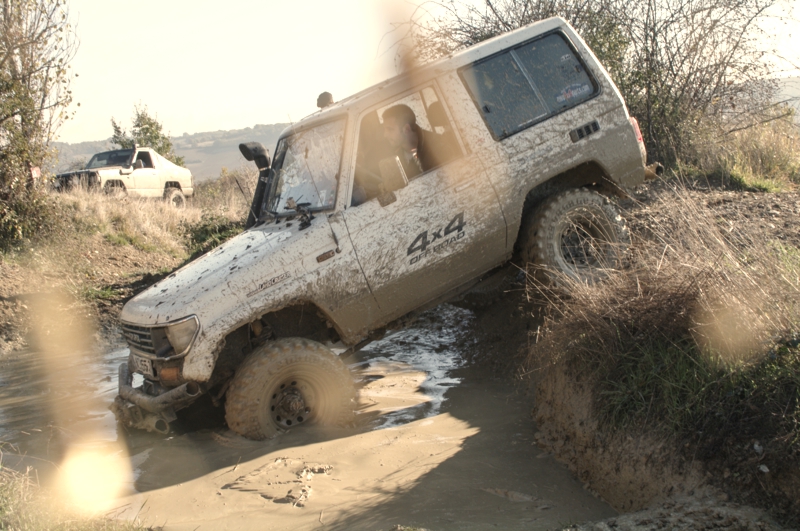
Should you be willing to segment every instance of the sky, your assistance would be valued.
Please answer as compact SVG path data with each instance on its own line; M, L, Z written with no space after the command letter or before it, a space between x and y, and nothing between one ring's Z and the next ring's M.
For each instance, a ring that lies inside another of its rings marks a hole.
M239 129L255 125L295 121L317 110L315 105L318 94L328 90L338 100L396 74L394 45L401 35L391 25L408 19L421 0L139 0L132 3L118 0L69 0L70 15L81 44L71 65L77 76L72 83L75 115L59 131L58 140L72 143L110 138L112 117L128 128L136 105L146 105L172 136L208 131ZM794 63L800 64L800 48L793 43L800 41L800 23L795 20L776 23L773 31L782 48L794 54Z
M412 2L391 0L256 0L138 0L132 3L115 0L69 0L70 15L81 44L70 66L78 76L72 82L75 116L59 129L59 140L72 143L111 137L111 117L129 127L136 104L146 105L172 136L207 131L238 129L255 125L295 121L315 111L318 93L329 91L338 100L396 74L393 45L398 39L391 22L406 20L416 8Z

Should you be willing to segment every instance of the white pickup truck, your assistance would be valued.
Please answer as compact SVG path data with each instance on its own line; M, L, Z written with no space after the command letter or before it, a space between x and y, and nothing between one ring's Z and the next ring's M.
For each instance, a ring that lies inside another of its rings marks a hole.
M111 194L124 194L131 197L144 198L162 198L177 207L184 207L186 197L193 196L193 177L190 170L176 165L150 148L136 146L136 148L112 150L95 154L83 169L57 174L53 185L60 190L66 190L78 186L93 190L101 190Z

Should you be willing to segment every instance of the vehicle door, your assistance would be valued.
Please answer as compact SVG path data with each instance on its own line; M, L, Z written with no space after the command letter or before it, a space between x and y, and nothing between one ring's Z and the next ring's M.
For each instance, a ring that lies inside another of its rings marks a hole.
M163 193L163 183L161 183L155 165L154 158L149 150L138 150L133 160L135 166L137 161L141 161L143 167L134 169L132 176L134 183L136 194L143 197L161 197Z
M489 269L504 259L506 225L495 194L487 178L486 172L477 156L467 153L456 131L438 86L431 83L369 110L360 116L357 135L351 206L344 212L344 218L361 266L386 322L403 315L425 303L431 301ZM383 133L385 112L396 105L405 105L413 111L418 125L431 145L436 144L441 153L440 164L410 178L407 185L393 191L381 193L381 185L386 189L384 166L393 160L401 167L404 153L392 148Z

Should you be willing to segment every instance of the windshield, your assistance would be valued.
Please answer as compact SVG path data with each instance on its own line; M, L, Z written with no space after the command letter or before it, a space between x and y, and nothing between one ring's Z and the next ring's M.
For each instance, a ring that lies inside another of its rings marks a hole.
M311 210L332 208L335 200L343 142L345 123L343 118L294 134L279 141L273 166L275 174L271 193L265 199L263 210L279 215L286 213L292 204L304 206Z
M116 166L127 166L130 159L134 151L133 149L125 149L98 153L92 157L86 167L88 169Z

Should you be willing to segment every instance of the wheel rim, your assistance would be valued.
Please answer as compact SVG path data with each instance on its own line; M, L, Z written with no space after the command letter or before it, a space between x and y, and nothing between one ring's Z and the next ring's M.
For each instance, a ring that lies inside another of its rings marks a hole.
M578 269L600 268L608 266L609 247L613 244L610 240L607 221L604 216L585 210L572 214L562 227L560 238L561 254L565 262L572 267Z
M172 197L172 203L175 208L179 208L183 207L184 203L183 197L175 193Z
M296 377L283 379L279 385L272 392L270 398L269 414L271 419L276 425L286 429L310 422L314 419L317 413L316 408L318 404L318 394L311 382Z

